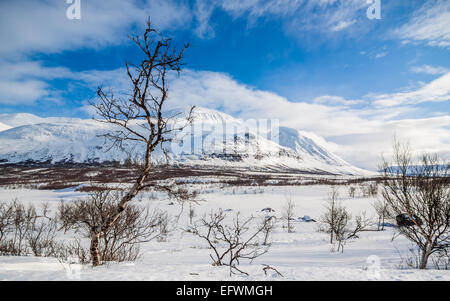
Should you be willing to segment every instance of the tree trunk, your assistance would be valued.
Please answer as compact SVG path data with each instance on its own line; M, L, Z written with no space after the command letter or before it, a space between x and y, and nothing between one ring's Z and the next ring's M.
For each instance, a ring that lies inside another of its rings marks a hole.
M96 233L98 232L94 230L92 231L91 242L90 250L92 263L93 267L101 265L100 264L100 254L98 246L99 244L100 233Z
M94 228L92 231L90 253L91 251L92 263L93 267L100 265L100 254L98 246L100 237L100 233L105 232L113 225L125 209L127 203L131 201L139 192L142 188L145 181L150 171L151 164L150 163L150 154L152 150L147 150L146 156L145 167L142 173L128 193L124 196L118 205L115 213L111 216L99 227Z
M421 261L420 263L420 267L418 268L422 269L426 269L427 265L428 257L429 259L430 253L429 248L426 248L422 253Z

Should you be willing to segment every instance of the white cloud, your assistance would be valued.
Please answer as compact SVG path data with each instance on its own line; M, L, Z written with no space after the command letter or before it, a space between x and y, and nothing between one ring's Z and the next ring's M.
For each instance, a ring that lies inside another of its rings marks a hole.
M197 0L195 4L194 13L196 20L197 25L194 31L198 37L203 38L214 38L215 34L213 27L210 23L210 19L213 12L215 8L216 4L210 0Z
M0 1L0 55L18 56L35 52L51 53L82 48L97 48L109 45L115 45L124 42L133 27L143 28L148 17L152 15L152 21L158 29L166 29L174 26L185 25L186 22L190 22L190 14L188 8L171 0L160 0L130 1L114 0L102 1L98 0L81 1L81 20L67 20L66 15L66 10L69 6L63 1L58 0L40 1L31 1L18 0L14 1Z
M351 134L328 137L328 142L337 145L335 152L340 155L348 161L358 166L375 169L380 161L382 154L388 157L392 155L392 144L394 135L401 139L410 142L415 155L419 156L424 152L436 153L447 159L450 158L450 116L442 116L429 118L397 120L377 123L369 133L361 134Z
M34 61L31 57L37 53L56 53L84 48L100 48L110 45L116 45L121 44L128 40L128 35L133 31L140 30L145 26L145 22L150 14L153 25L160 30L169 29L179 26L184 26L191 21L190 9L185 2L176 2L172 0L134 0L130 1L114 0L81 0L81 20L70 20L66 18L66 9L70 6L63 0L33 1L17 0L15 1L0 1L0 103L12 105L17 104L31 104L38 100L50 100L55 101L61 97L61 92L50 86L48 81L61 78L68 79L74 79L81 83L82 77L90 76L84 72L74 73L66 68L44 66L40 61ZM95 77L91 77L91 82L97 82ZM94 75L95 71L88 73Z
M432 75L441 75L450 72L450 70L444 67L438 66L422 65L424 66L416 66L411 68L411 71L417 73L424 73Z
M363 103L363 101L361 100L348 100L340 96L328 95L322 95L312 100L312 102L318 104L339 105L349 106Z
M404 43L415 42L423 42L431 46L450 48L450 1L446 0L427 0L423 6L414 13L408 23L393 31L394 35L402 39Z
M331 27L331 31L340 31L348 27L356 22L355 20L346 21L342 20L344 21L341 21L337 24Z
M30 105L39 100L47 100L58 102L64 100L62 95L64 91L59 91L48 82L56 79L66 79L70 80L70 85L74 88L82 86L95 90L99 85L103 85L112 87L121 92L125 91L129 88L125 70L121 68L115 70L99 71L95 70L75 72L63 67L50 67L44 66L40 61L24 61L15 63L0 61L0 104L15 105L27 104Z
M288 33L296 35L309 31L318 32L326 34L342 31L349 28L358 21L364 20L365 16L364 8L368 6L365 1L357 0L286 0L282 1L260 0L239 0L217 1L208 1L208 9L206 10L203 4L205 0L197 0L196 13L198 24L197 31L201 37L205 31L211 34L213 27L209 25L211 13L214 9L221 9L229 14L234 18L246 18L250 27L260 19L267 18L278 18L282 20L284 25L284 30Z
M420 88L416 90L389 94L385 94L377 95L373 97L375 105L389 107L410 104L417 104L427 102L441 102L450 100L450 72L449 72L434 80Z
M55 91L46 81L58 78L69 78L73 76L72 72L66 68L58 67L44 67L40 62L32 61L24 61L15 63L0 61L0 104L16 105L25 104L31 104L39 99L53 100L57 93Z
M384 57L387 55L387 52L380 52L382 53L377 53L375 56L376 59Z
M344 133L365 132L367 123L356 126L362 119L355 114L351 109L346 109L341 106L332 106L316 103L290 102L285 98L274 93L255 89L239 83L226 74L213 72L185 70L180 77L171 82L170 100L167 104L173 107L186 106L193 104L198 106L216 109L241 118L271 118L283 120L284 125L306 130L314 131L320 135L335 135ZM357 102L353 101L346 101L341 98L339 100L347 104ZM329 126L331 121L335 121L333 126ZM327 96L328 100L334 97Z
M45 82L36 80L27 80L19 82L15 81L0 81L0 94L1 96L0 103L11 105L24 104L30 104L38 99L49 96L48 86Z
M450 157L450 116L442 116L414 119L401 119L402 114L414 112L416 108L410 106L388 107L366 107L358 110L351 106L368 100L347 100L338 96L325 95L314 99L313 103L297 102L292 102L274 93L258 90L239 83L234 80L226 74L210 72L197 72L188 70L178 79L173 82L170 97L172 106L181 106L193 104L219 110L240 118L270 118L279 119L281 125L312 132L324 137L328 143L328 147L346 160L361 167L375 169L380 159L381 153L390 154L392 138L395 134L402 139L411 140L412 145L419 153L423 151L436 152Z

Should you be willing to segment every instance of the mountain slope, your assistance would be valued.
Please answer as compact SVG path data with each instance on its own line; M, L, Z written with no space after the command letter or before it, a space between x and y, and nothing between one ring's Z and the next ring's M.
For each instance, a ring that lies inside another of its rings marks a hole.
M159 148L152 156L154 163L158 164L162 163L219 167L236 167L254 169L287 170L293 169L314 172L325 172L343 174L360 174L365 172L354 167L328 151L297 130L281 127L277 143L259 135L244 122L229 115L213 110L196 108L193 125L177 136L177 142L167 145L169 156L165 157ZM90 120L63 118L42 118L28 114L1 115L0 122L16 126L0 133L0 162L17 163L29 160L37 162L94 162L117 161L123 162L129 158L138 158L144 151L143 145L138 143L129 143L126 148L132 151L128 153L115 149L108 150L108 146L101 135L118 129L111 125ZM136 122L135 129L140 128Z
M10 129L11 127L7 125L0 122L0 132L6 130Z

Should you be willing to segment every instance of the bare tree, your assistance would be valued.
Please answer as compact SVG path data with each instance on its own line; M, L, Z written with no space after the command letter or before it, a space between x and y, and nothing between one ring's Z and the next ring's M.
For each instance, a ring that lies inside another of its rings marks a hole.
M346 243L347 238L347 233L350 232L349 225L350 219L351 221L351 216L349 212L347 211L345 207L338 207L336 217L335 215L334 233L336 241L338 246L337 250L339 253L340 249L343 254L344 250L344 247Z
M180 131L192 121L192 107L185 121L181 124L174 122L175 118L181 118L178 114L167 116L164 109L168 99L168 76L174 72L179 74L182 69L184 54L189 44L178 50L172 44L172 39L163 37L154 27L153 29L149 19L143 37L134 36L130 39L135 43L143 56L141 62L136 65L126 63L127 73L132 85L131 94L124 97L116 97L112 91L106 91L100 87L97 92L100 101L92 104L101 118L99 121L115 125L117 130L103 136L112 142L111 147L116 147L127 153L131 152L128 143L133 142L140 143L144 146L145 150L139 163L136 181L123 197L118 202L115 208L102 223L93 225L90 249L93 267L100 264L99 240L101 233L107 232L125 210L128 203L141 191L149 186L157 188L155 183L146 184L152 168L151 158L155 148L160 147L167 154L162 144L172 141L174 133ZM160 187L169 193L177 194L168 187ZM179 198L190 197L183 194L178 194Z
M394 152L393 163L383 159L382 168L385 178L382 184L382 195L388 206L388 212L390 219L394 220L398 215L406 215L411 222L411 226L399 226L399 232L418 247L421 252L419 269L426 269L429 256L447 247L450 243L450 164L439 159L436 155L424 154L421 159L414 163L409 145L395 140L393 148Z
M225 224L226 215L221 209L216 212L212 212L208 215L202 217L199 222L189 228L190 232L206 241L213 252L210 256L213 261L213 266L229 266L230 270L230 275L236 271L243 274L249 275L237 267L242 259L252 260L264 254L268 251L269 246L260 246L260 240L265 228L265 224L269 222L268 218L263 225L258 225L252 232L251 230L254 219L253 215L246 220L241 220L239 213L236 213L231 225Z
M324 231L330 234L330 243L333 244L335 236L338 221L343 213L342 207L338 199L339 195L338 191L335 186L332 186L332 190L329 194L327 202L325 206L326 212L321 218L321 222L325 224L328 228Z
M290 233L294 232L294 226L292 223L292 222L294 218L294 214L295 204L293 203L291 198L289 198L286 202L284 207L283 210L282 218L286 221L287 229L288 233Z
M373 206L377 214L378 218L378 224L377 229L383 231L384 231L385 223L385 221L388 217L388 206L387 202L383 199L377 199L373 204Z
M274 216L263 216L261 222L261 226L263 230L264 237L263 242L262 244L265 246L270 245L269 239L271 234L275 228L276 226L276 217Z
M192 203L190 203L189 206L189 211L188 213L190 224L192 224L194 216L195 217L196 216L195 209L192 205Z

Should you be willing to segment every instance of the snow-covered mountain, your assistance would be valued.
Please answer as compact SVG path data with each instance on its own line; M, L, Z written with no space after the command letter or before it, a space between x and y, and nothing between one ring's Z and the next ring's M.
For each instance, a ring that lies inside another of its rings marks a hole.
M177 142L167 145L169 152L168 159L159 148L154 154L152 158L156 164L165 163L176 165L198 165L216 167L237 167L255 169L291 170L291 169L315 172L325 172L343 174L362 174L366 172L351 165L330 152L300 131L280 126L279 131L270 134L272 138L263 137L266 133L254 129L246 123L227 114L210 109L196 108L194 123L183 132L177 135ZM114 148L108 151L109 145L101 135L118 129L108 124L90 120L71 118L42 118L29 114L0 114L0 163L18 163L27 161L60 163L65 162L88 162L123 161L130 157L136 157L143 152L143 145L136 142L127 145L128 153ZM135 124L136 129L140 129L139 124ZM2 123L6 127L2 130Z
M1 123L0 124L0 132L11 128L11 127L5 124Z

